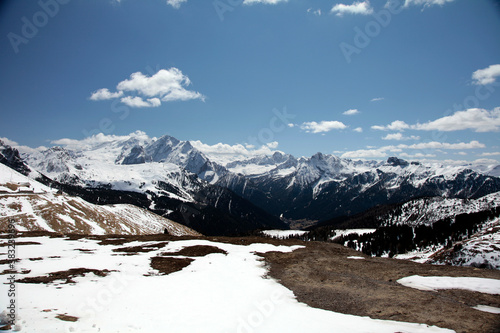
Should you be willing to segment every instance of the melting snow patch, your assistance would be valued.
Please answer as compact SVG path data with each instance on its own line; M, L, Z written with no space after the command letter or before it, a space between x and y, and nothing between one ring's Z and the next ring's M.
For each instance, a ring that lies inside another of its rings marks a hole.
M362 260L366 259L365 258L360 256L350 256L348 257L347 258L347 259Z
M429 276L427 277L415 275L413 276L407 277L397 280L397 282L405 286L421 290L430 291L436 291L440 289L458 289L467 290L495 295L500 294L500 280L485 278L463 277L441 277Z
M472 308L474 308L474 309L485 312L496 314L500 314L500 308L490 306L482 305L478 305Z

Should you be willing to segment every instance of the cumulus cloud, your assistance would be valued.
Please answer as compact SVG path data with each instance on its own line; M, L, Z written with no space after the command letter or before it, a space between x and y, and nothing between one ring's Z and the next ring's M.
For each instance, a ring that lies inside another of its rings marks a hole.
M359 133L361 133L363 132L363 129L360 127L358 127L354 129L352 130Z
M123 95L123 91L115 92L111 92L106 88L102 88L92 93L90 99L95 101L112 99L120 97Z
M150 140L149 136L145 132L141 131L137 131L124 136L114 135L106 135L102 133L97 134L80 140L65 138L60 139L51 141L51 144L63 146L68 149L72 150L91 149L92 147L96 147L104 143L112 142L117 141L125 141L134 138L141 141L146 141Z
M132 73L129 78L118 83L116 92L110 92L108 88L103 88L96 91L91 95L90 99L96 101L122 97L120 101L125 104L131 107L157 107L161 105L161 102L180 101L185 101L199 99L205 101L205 96L198 92L186 89L191 83L188 77L176 68L161 69L150 77L140 72Z
M350 109L344 112L343 111L343 115L355 115L361 113L356 109Z
M477 132L489 132L498 131L500 128L500 106L490 111L483 109L475 108L456 112L452 115L443 117L423 124L419 124L412 126L413 129L420 130L454 131L471 129Z
M374 98L369 101L371 102L375 102L384 100L386 98L380 97L376 97L378 98Z
M272 142L270 142L266 144L267 146L268 147L272 149L276 149L278 147L279 143L276 141Z
M182 3L187 2L187 0L167 0L167 4L171 6L176 9L179 9Z
M248 144L244 145L240 144L231 145L222 143L218 143L213 145L205 144L198 140L189 142L196 148L201 151L215 161L224 165L234 160L248 159L256 156L267 155L271 155L277 152L278 142L272 142L265 144L258 148L253 145Z
M402 158L411 159L434 158L435 156L436 158L436 154L428 154L418 153L414 154L402 153L398 155Z
M371 3L367 0L362 2L359 1L354 3L350 5L342 4L336 4L336 5L332 7L331 12L337 14L335 15L341 17L345 14L346 14L369 15L373 13L373 9L370 4Z
M130 96L126 96L121 99L121 102L129 106L134 108L153 107L157 107L161 105L161 102L159 98L153 98L145 100L144 100L140 97L136 96L134 97Z
M7 145L12 147L18 149L19 152L24 153L31 153L40 152L45 150L49 148L44 146L40 146L36 148L32 148L27 146L21 145L17 142L4 137L0 137L0 141L2 141L4 145Z
M390 124L386 126L382 126L376 125L371 127L372 129L377 130L381 130L386 131L390 130L395 131L403 131L410 128L410 125L409 125L403 121L397 120L395 121L394 121Z
M341 155L341 158L354 159L378 158L383 158L388 157L388 155L386 151L378 149L368 149L364 150L359 150L346 152Z
M476 85L482 85L491 84L495 82L496 78L500 76L500 64L495 64L483 69L476 70L472 75L473 83Z
M409 140L418 140L421 138L418 136L405 136L401 133L400 132L398 133L394 133L388 134L384 137L381 138L384 140L394 140L398 141Z
M337 121L322 121L318 123L318 122L313 121L311 122L304 122L304 123L300 125L300 128L308 133L321 133L328 132L335 129L339 130L347 128L347 126L341 122Z
M167 70L162 69L152 76L147 76L139 72L133 73L130 78L123 81L117 85L117 89L120 91L136 92L148 97L159 97L162 101L166 101L198 99L204 100L205 98L201 93L187 90L186 91L185 86L189 86L191 82L188 77L183 74L178 68L171 68Z

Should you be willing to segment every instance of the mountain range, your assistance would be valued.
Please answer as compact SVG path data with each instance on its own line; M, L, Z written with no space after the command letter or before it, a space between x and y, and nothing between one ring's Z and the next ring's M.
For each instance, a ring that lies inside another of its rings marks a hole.
M286 228L297 223L313 224L342 216L351 216L379 205L401 203L415 198L432 197L475 199L500 190L499 166L474 164L463 165L411 162L392 157L385 161L355 161L321 153L299 158L277 151L269 155L237 156L233 154L216 154L198 142L182 141L167 135L154 139L139 131L126 136L106 136L101 134L80 141L69 140L63 145L41 150L21 149L21 153L5 144L0 144L0 162L10 166L24 174L30 174L70 193L76 194L96 203L132 203L179 222L205 234L237 234L259 228Z

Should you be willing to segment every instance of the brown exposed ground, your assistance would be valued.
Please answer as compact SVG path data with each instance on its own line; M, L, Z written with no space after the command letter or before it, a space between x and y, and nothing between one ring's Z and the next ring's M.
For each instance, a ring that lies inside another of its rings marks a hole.
M458 290L422 291L400 285L397 280L411 275L436 276L478 277L500 279L500 271L461 267L426 265L401 260L365 257L365 260L346 259L350 256L363 256L362 254L336 244L315 242L310 242L305 249L300 249L290 253L282 253L274 252L263 254L270 269L269 275L294 292L298 300L314 307L342 313L381 319L423 323L451 329L457 332L500 332L500 315L483 312L471 308L477 305L485 305L500 307L500 296Z
M23 283L34 283L36 284L41 283L46 284L51 283L57 280L65 281L62 283L76 283L72 278L79 276L84 276L88 273L93 273L98 276L104 277L112 271L106 270L102 270L82 268L73 268L65 271L52 272L45 276L32 277L28 277L21 279L16 280L16 282Z
M164 255L179 255L191 257L198 257L205 256L209 254L216 253L227 254L227 252L219 248L212 246L198 245L196 246L192 246L184 248L176 252L166 252L161 254Z
M185 258L161 257L153 257L150 264L151 268L159 271L160 275L164 275L179 271L186 267L190 265L193 259Z

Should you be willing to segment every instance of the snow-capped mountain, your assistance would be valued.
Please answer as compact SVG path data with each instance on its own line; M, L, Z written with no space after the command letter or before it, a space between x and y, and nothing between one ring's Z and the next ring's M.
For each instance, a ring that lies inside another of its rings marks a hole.
M160 215L182 223L206 235L219 234L237 234L260 228L272 227L277 228L287 228L279 218L273 216L225 188L211 184L200 177L208 174L212 165L201 152L196 150L187 142L182 142L167 136L158 139L145 136L143 132L137 132L125 137L118 137L101 135L82 141L67 141L64 147L57 146L41 151L30 150L22 154L24 160L18 168L25 168L27 173L33 172L38 180L43 178L45 183L97 204L108 204L127 203L148 209ZM3 144L3 149L10 152L10 156L20 159L18 151ZM144 159L139 158L138 150L143 152ZM199 175L194 172L199 171Z
M409 162L393 157L385 161L356 161L318 153L310 157L299 158L280 152L274 152L270 155L218 158L198 142L181 141L169 136L151 138L141 131L125 136L111 136L99 135L79 141L69 140L62 142L65 147L54 147L41 152L25 152L22 156L28 165L58 182L92 188L103 188L147 194L149 199L161 197L185 203L198 203L221 209L221 190L226 189L225 213L235 216L233 204L237 196L240 203L245 199L270 214L285 220L301 220L320 221L344 215L351 215L361 212L377 205L403 202L417 197L477 198L500 190L500 179L487 173L496 173L497 165L451 165L432 163ZM248 213L239 211L240 216Z
M500 179L489 175L472 170L469 166L461 166L414 162L409 162L393 157L384 162L368 161L353 161L319 153L309 158L296 159L288 155L277 153L271 157L231 163L226 166L231 173L219 177L217 184L228 187L236 193L275 214L291 220L307 219L312 220L324 220L344 215L351 215L361 212L377 205L402 202L415 198L437 196L453 198L476 198L500 190ZM234 177L235 172L239 174L239 178Z

